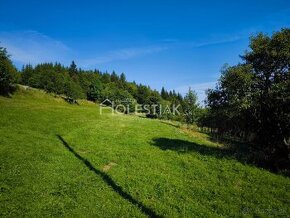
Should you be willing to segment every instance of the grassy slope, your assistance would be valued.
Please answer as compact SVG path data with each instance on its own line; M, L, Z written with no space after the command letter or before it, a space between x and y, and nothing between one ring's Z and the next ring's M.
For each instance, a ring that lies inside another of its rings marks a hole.
M33 90L23 91L18 91L12 98L0 97L0 216L15 216L19 215L34 216L62 216L141 217L147 214L135 205L135 200L159 215L171 217L212 216L227 216L256 215L264 217L290 214L290 179L250 166L244 165L231 156L223 156L217 145L208 141L205 136L199 134L189 135L179 129L156 120L143 119L133 116L105 114L101 116L96 105L84 103L80 106L68 104L42 92ZM76 153L90 162L87 166L63 145L68 144ZM180 151L178 147L184 144L193 148ZM115 162L107 172L103 172L104 166ZM92 171L87 168L92 165L96 169ZM64 143L56 135L62 136Z

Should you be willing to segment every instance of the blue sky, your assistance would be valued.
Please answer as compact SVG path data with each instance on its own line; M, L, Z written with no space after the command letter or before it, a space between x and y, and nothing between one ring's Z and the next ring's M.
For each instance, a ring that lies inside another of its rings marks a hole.
M53 0L47 1L27 1L0 0L0 45L7 48L16 66L20 67L27 63L35 64L40 62L55 61L68 65L74 59L78 66L87 69L97 69L110 72L114 70L118 73L125 72L128 80L149 85L153 88L160 90L162 86L168 89L174 89L182 93L187 92L189 85L198 92L201 101L204 97L204 90L213 87L219 76L221 67L226 63L231 65L236 64L240 61L239 55L245 51L249 42L249 36L261 31L269 34L282 28L290 26L290 0L284 0L204 1L169 1L148 0L144 1L113 1L109 0L103 1L57 1Z

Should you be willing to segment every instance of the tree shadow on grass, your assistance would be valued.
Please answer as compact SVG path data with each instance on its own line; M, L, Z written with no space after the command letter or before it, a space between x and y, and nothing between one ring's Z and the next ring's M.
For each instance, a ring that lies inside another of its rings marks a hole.
M153 211L153 210L147 207L140 202L135 199L129 194L124 191L122 187L116 184L112 179L112 178L105 173L97 169L85 158L81 156L70 146L68 144L60 135L57 135L57 136L67 150L74 154L74 156L84 163L87 168L92 171L98 176L100 176L105 183L109 186L124 199L128 201L139 208L144 214L150 217L162 217L158 215Z
M269 171L273 173L289 177L288 171L282 172L284 171L278 171L266 165L262 162L257 161L255 156L256 154L252 152L248 144L239 142L236 142L229 140L226 141L222 140L223 143L226 143L226 146L222 147L213 147L184 140L177 139L163 138L154 138L152 144L157 147L163 150L170 150L175 151L181 154L184 153L194 152L206 156L210 156L221 159L225 158L230 159L234 159L242 163L264 169ZM216 140L211 137L211 141L221 142L221 140Z
M209 155L219 157L225 156L224 155L229 152L227 148L223 149L216 147L211 147L200 145L196 143L179 139L161 138L154 138L153 140L153 144L163 150L171 150L176 151L179 153L185 153L190 152L192 151L197 152L203 155Z
M201 155L210 156L221 159L222 158L235 159L245 164L252 164L247 156L247 153L245 148L232 146L229 145L225 147L210 147L205 145L179 139L159 138L154 138L152 143L153 145L158 147L163 150L171 150L175 151L179 153L184 153L193 152L201 154Z
M223 137L219 137L218 135L200 131L197 132L206 134L209 136L209 140L214 143L220 143L226 146L222 147L210 147L205 145L183 140L175 139L161 138L157 138L153 139L153 145L157 146L163 150L173 150L181 153L193 151L191 152L197 152L203 155L212 156L219 158L228 158L235 159L244 164L249 164L258 167L266 169L274 173L278 173L271 169L263 166L262 164L257 163L254 159L250 154L251 147L249 143L238 141L231 139L227 139ZM175 123L160 121L165 124L176 128L181 129L179 125Z

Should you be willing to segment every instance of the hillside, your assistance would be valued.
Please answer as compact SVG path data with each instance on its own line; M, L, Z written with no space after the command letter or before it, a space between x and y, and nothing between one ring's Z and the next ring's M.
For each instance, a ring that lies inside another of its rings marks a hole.
M177 127L155 120L146 119L131 115L120 115L107 113L100 115L98 105L84 101L77 105L71 105L61 99L35 89L25 90L21 88L10 98L0 96L0 216L19 216L38 217L42 216L101 217L139 217L150 216L183 217L202 216L206 217L229 216L253 216L268 217L281 215L286 216L290 214L290 179L253 166L247 165L221 145L210 141L206 135L196 132L188 133Z

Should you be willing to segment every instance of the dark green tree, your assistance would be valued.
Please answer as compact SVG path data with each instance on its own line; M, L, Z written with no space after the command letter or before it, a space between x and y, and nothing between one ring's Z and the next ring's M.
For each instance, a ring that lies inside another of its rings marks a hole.
M17 74L16 68L13 65L10 59L6 49L2 47L0 47L0 94L3 95L8 95L12 90L13 92L13 83L16 82Z
M124 73L121 73L120 78L120 82L122 83L126 83L126 77Z
M101 103L102 97L102 93L103 87L101 82L100 81L96 81L95 83L90 85L87 93L87 99L93 101L100 101Z
M144 85L141 85L141 84L137 86L137 93L136 98L138 103L141 104L145 104L148 99L148 98L150 95L150 88Z
M161 92L161 96L164 100L168 100L169 96L168 92L166 91L164 87L162 87Z
M161 111L162 113L161 106L161 101L162 99L160 95L157 91L151 91L144 103L144 107L146 114L147 117L150 118L157 118L162 116Z
M289 166L290 162L290 148L289 144L290 132L290 74L289 70L290 62L290 29L283 29L280 31L275 33L271 36L266 35L261 33L256 36L251 38L250 46L251 50L247 52L242 57L246 63L252 65L254 72L253 99L253 106L252 111L255 111L254 118L255 122L254 124L257 144L260 145L266 159L275 164L275 168Z
M113 71L111 75L111 82L117 82L119 80L119 76L117 75L115 71Z
M33 76L34 70L32 66L33 65L28 64L28 65L23 66L22 70L21 79L21 83L26 85L31 86L31 79Z
M77 66L73 60L68 70L69 74L71 77L75 76L78 72Z
M236 66L224 68L219 82L217 88L208 91L207 104L209 107L208 119L202 119L212 128L217 129L219 133L245 139L252 142L255 146L252 149L253 157L264 166L277 170L282 169L289 168L290 162L290 103L290 75L289 71L290 55L290 29L284 29L269 36L261 33L255 36L251 37L250 48L242 57L244 63Z

